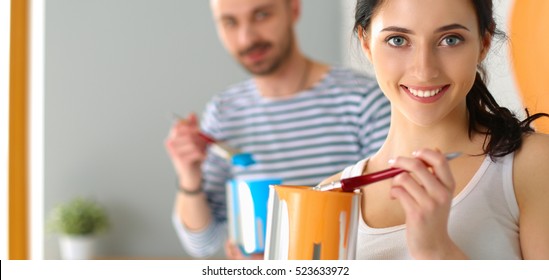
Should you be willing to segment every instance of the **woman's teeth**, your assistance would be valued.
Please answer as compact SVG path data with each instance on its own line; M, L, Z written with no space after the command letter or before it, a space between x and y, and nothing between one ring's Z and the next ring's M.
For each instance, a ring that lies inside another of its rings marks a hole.
M427 91L412 89L413 88L408 88L408 89L414 96L421 97L430 97L434 96L439 93L442 89L443 88L440 88L432 90L427 90Z

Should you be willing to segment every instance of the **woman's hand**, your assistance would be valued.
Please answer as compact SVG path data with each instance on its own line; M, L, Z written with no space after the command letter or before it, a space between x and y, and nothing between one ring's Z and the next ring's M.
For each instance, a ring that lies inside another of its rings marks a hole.
M445 156L441 152L428 149L422 149L414 153L412 158L399 157L389 162L391 166L401 168L408 171L395 176L392 181L391 196L399 201L406 214L407 242L410 253L414 259L450 259L465 258L464 254L457 247L450 238L447 230L449 213L455 188L454 179Z

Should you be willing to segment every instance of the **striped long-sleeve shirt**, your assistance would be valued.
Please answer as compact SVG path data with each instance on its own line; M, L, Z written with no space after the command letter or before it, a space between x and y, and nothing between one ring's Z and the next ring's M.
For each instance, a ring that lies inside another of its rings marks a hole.
M227 181L233 179L256 179L281 178L283 184L314 186L324 179L342 170L347 166L373 154L382 146L388 132L390 120L390 104L377 85L375 80L341 67L332 67L326 76L313 87L285 100L272 100L260 95L252 79L233 86L213 99L208 105L202 119L202 129L209 134L244 152L252 154L257 163L247 168L236 167L210 152L203 166L203 184L214 219L207 229L200 232L187 231L174 212L173 219L174 225L184 247L189 254L195 257L205 257L216 253L223 245L227 236L226 219L226 201L225 186Z

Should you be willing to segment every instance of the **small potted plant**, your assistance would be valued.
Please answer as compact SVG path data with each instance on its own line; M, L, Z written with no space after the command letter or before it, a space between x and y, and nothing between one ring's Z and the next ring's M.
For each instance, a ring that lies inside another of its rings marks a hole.
M93 259L95 252L95 241L98 234L107 230L110 226L107 213L103 207L94 200L78 197L59 205L54 208L50 214L48 224L50 231L60 234L59 239L62 259Z

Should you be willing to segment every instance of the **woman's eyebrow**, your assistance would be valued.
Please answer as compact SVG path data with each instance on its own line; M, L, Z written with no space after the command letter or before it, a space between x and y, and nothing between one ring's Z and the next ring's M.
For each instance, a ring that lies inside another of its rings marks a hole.
M381 32L396 32L410 34L414 34L414 32L409 29L408 29L401 27L394 26L390 26L381 30Z
M441 27L436 30L436 32L442 32L451 30L456 29L462 29L467 31L471 31L468 28L460 24L455 23L455 24L446 25Z
M451 24L443 26L435 30L436 33L452 30L457 29L461 29L465 30L470 31L468 28L460 24L455 23L457 24ZM381 30L381 32L396 32L408 34L416 34L411 30L406 28L395 26L390 26Z

